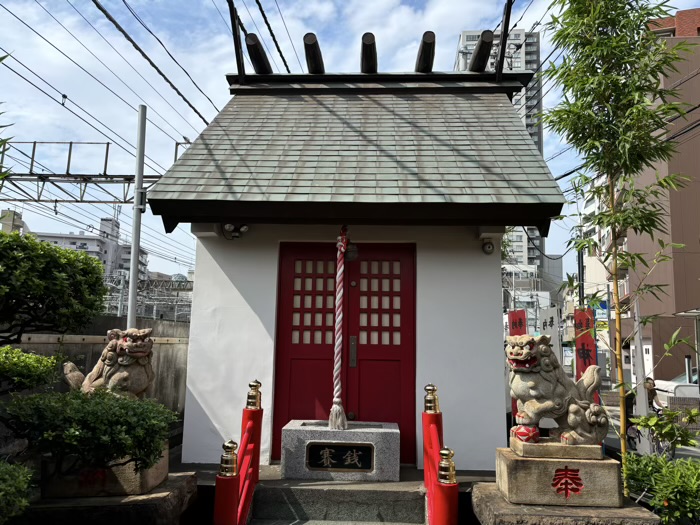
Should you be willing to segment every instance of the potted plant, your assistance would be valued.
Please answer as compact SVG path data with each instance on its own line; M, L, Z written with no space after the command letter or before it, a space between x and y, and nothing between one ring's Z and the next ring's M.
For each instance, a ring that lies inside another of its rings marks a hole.
M64 393L44 393L25 396L15 396L6 407L9 423L17 436L27 439L30 450L39 453L42 458L42 496L47 497L81 497L105 495L141 494L150 491L165 480L168 472L167 441L170 425L177 420L176 414L153 400L138 400L120 396L106 390L97 390L89 394L79 391Z

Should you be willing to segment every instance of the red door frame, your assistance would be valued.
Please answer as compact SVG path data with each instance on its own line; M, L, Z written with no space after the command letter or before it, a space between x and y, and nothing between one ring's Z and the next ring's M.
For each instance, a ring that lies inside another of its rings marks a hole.
M346 413L356 412L358 420L369 420L363 414L383 415L400 411L399 423L402 430L401 443L402 463L416 463L415 409L416 324L415 289L415 244L359 244L360 260L346 263L344 306L345 313L343 363L343 401ZM308 274L304 275L295 292L295 265L298 260L313 261L312 273L317 270L318 261L336 261L335 243L280 243L278 284L272 453L272 459L279 459L281 448L281 428L292 418L327 418L332 398L331 374L333 345L328 343L327 314L333 310L327 302L330 285L318 291L316 276L312 277L311 288L304 291ZM320 312L323 328L321 344L314 344L314 331L309 332L309 343L296 346L287 340L296 328L298 338L306 337L292 321L293 298L296 293L304 303L307 294L311 296L311 307L300 310L302 318L309 313L312 323ZM297 382L295 390L308 389L307 397L316 397L316 407L310 407L305 399L303 408L292 409L292 373L302 359L316 371L323 370L316 386L311 382ZM360 294L365 296L364 301L372 301L371 296L378 297L375 303L365 303L365 344L357 344L357 368L349 368L350 336L360 336ZM388 314L390 327L396 320L392 313L400 313L400 342L394 346L393 332L389 332L389 345L381 345L388 340L381 330ZM383 261L391 265L389 275L360 275L360 263L367 272ZM390 385L382 375L382 368L393 371L399 366L399 384ZM400 293L396 293L393 271L393 261L400 263ZM401 302L400 311L385 310L384 296L389 297L390 309L397 294ZM371 345L370 333L372 321L377 327L373 336L378 344ZM325 267L322 279L329 279L331 268ZM291 416L291 411L304 412L303 416ZM362 278L366 279L364 291L360 285ZM362 370L368 379L361 381ZM319 410L319 397L324 409ZM374 312L376 319L370 319Z

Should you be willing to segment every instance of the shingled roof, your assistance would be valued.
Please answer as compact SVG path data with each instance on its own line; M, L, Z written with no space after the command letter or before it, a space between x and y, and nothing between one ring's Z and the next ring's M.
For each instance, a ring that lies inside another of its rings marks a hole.
M378 83L316 83L312 86L294 82L232 87L236 95L147 194L153 212L161 215L169 232L180 222L260 222L410 224L535 225L546 235L551 217L559 214L565 199L507 96L521 86L508 86L464 81L463 76L441 80L411 84L397 80Z

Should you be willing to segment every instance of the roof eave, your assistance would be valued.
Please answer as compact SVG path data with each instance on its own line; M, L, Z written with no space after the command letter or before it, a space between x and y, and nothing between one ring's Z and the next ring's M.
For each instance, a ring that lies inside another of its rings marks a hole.
M189 200L155 199L148 198L153 214L162 216L166 232L172 232L179 223L314 224L331 224L416 225L429 225L440 226L455 225L536 226L542 236L547 236L552 218L560 215L565 201L556 199L538 203L460 203L438 202L375 203L287 201L283 202L255 201Z

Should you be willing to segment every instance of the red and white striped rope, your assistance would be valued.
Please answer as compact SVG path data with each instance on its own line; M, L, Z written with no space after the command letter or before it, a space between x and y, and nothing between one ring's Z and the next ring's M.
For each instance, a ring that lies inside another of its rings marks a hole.
M344 260L344 256L347 246L347 229L344 225L337 240L336 296L335 299L335 336L334 359L333 381L334 385L333 402L329 417L329 428L332 430L343 430L347 429L347 421L342 404L342 391L341 376L343 341L343 298Z
M344 226L341 230L341 234L337 239L337 257L336 280L335 313L335 336L334 359L334 371L333 375L334 389L334 403L341 401L342 388L341 381L342 354L343 342L343 307L344 285L344 256L347 246L347 231Z

